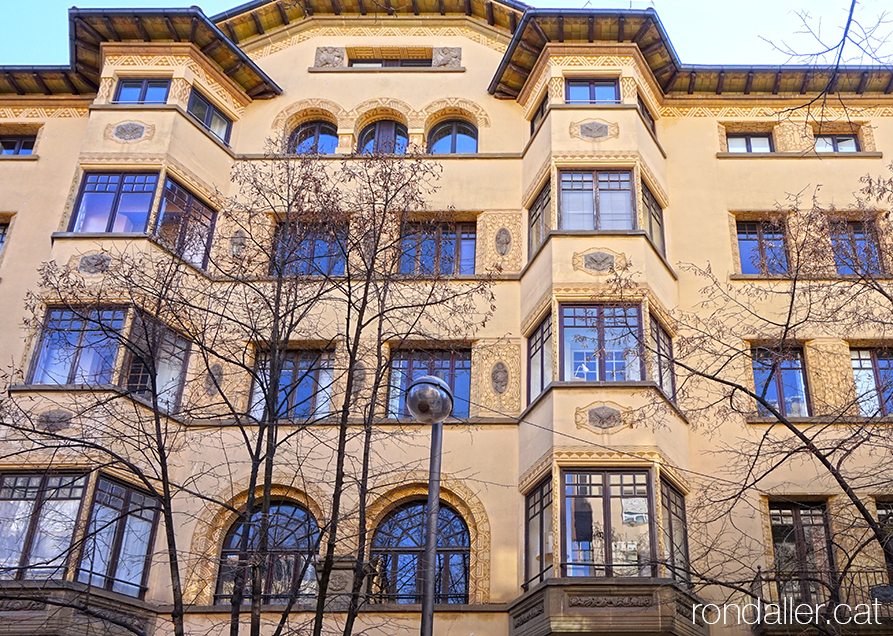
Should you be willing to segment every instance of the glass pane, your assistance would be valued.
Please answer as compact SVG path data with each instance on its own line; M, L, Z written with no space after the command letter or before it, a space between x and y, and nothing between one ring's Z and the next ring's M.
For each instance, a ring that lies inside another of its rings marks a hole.
M747 222L740 222L737 224L738 238L739 257L742 274L748 274L755 275L761 273L758 224Z
M767 136L755 136L750 138L751 146L751 152L758 153L766 153L771 152L769 137Z
M112 230L114 232L144 232L153 198L153 192L123 192L120 197Z
M470 356L456 353L454 379L452 385L455 401L454 399L453 417L460 418L467 418L469 415L471 380L471 368Z
M157 103L162 104L166 102L169 84L169 80L148 81L144 103L151 104Z
M875 417L881 413L880 409L879 396L875 381L875 376L872 363L870 350L851 350L851 357L857 397L860 413L863 417Z
M744 153L748 152L747 147L747 142L746 138L742 137L727 137L728 151L731 153Z
M19 565L27 531L29 526L36 497L36 488L40 481L39 477L24 477L4 478L4 486L0 502L0 579L13 578ZM19 482L26 480L20 487L14 489L7 487L11 478ZM37 482L27 489L29 479Z
M590 103L590 92L589 81L583 80L569 80L567 83L567 103Z
M815 150L818 152L833 152L834 150L833 138L825 136L817 136L815 139Z
M28 563L29 571L25 574L29 578L56 578L62 575L68 555L80 505L80 498L76 499L46 499L38 513L39 517Z
M314 152L316 143L316 135L317 127L315 123L301 125L292 135L290 142L292 146L291 151L296 154L304 154Z
M84 326L83 319L75 316L73 312L58 309L49 311L47 317L47 324L42 339L40 353L32 381L38 384L68 384L70 371L77 358L78 348L81 332Z
M605 341L604 345L605 381L641 380L638 338L638 310L629 308L617 308L607 307L603 309L604 315L604 327Z
M565 542L566 548L565 561L571 565L566 566L567 576L605 576L605 531L603 505L603 476L599 473L567 473L564 478L565 488Z
M611 191L607 192L599 190L599 210L600 230L626 230L633 229L633 223L631 205L631 193L627 191Z
M115 197L115 190L110 191L85 191L81 198L80 204L76 213L76 220L73 228L73 232L106 232L108 225L109 217Z
M440 274L448 276L454 274L456 267L456 232L447 228L443 228L441 232L440 257Z
M211 117L209 128L211 132L223 142L227 142L229 122L229 120L222 115L215 109Z
M806 393L802 369L798 368L783 368L781 376L785 400L785 414L790 417L807 417L809 414L806 399Z
M453 132L453 124L449 122L435 128L431 135L429 143L429 153L436 154L446 154L452 152Z
M208 116L212 106L202 97L194 92L188 108L189 112L195 116L204 126L208 120Z
M118 103L139 103L143 84L142 80L122 80L119 84Z
M460 261L458 274L465 275L472 275L475 271L475 257L476 235L474 230L463 230L461 236L461 240Z
M595 103L617 103L616 84L612 81L607 81L605 82L593 82L593 88L595 100Z
M104 505L97 504L94 508L89 529L89 534L86 540L78 578L82 582L101 587L106 587L107 577L114 577L114 572L109 572L109 565L113 550L119 515L119 511Z
M571 230L595 230L593 179L593 175L589 173L562 173L561 178L561 205L560 216L562 229Z
M837 140L838 152L855 152L858 150L856 141L856 137L838 137Z
M461 122L457 122L456 147L456 153L477 153L477 132L473 126L467 123Z

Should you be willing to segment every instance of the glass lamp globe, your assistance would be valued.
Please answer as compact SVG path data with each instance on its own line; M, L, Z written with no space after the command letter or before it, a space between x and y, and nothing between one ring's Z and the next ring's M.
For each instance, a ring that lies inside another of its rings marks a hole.
M445 420L452 413L453 403L453 395L447 383L438 377L432 376L423 376L413 382L407 390L406 399L407 409L414 419L425 424L431 424Z

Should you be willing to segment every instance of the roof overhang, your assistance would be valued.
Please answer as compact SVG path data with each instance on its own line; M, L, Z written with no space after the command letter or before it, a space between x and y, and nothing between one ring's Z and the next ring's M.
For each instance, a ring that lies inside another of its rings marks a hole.
M814 94L822 91L860 95L864 93L889 94L893 91L893 72L880 66L867 67L841 66L836 69L811 66L734 66L682 65L655 10L552 10L531 8L524 15L513 36L488 90L495 97L503 99L517 99L545 47L550 43L587 44L631 43L637 45L655 80L665 95L722 94Z

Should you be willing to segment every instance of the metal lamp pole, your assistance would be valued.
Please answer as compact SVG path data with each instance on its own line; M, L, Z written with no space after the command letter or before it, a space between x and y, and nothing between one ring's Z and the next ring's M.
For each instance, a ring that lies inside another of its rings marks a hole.
M424 551L420 571L423 589L422 600L420 636L433 636L434 605L436 588L436 556L439 509L439 498L441 471L442 439L443 422L452 412L453 396L447 383L434 376L425 376L413 382L407 391L406 402L410 414L419 422L432 425L428 491L428 497L426 511L426 527Z

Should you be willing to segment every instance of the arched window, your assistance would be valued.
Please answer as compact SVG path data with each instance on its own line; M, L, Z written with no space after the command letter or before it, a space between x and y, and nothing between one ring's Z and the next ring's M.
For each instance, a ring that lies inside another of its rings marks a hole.
M438 124L431 130L428 140L428 153L435 154L477 153L477 131L475 127L467 122L459 120L450 120Z
M380 524L373 537L371 552L372 561L376 566L376 574L371 582L373 599L377 602L421 603L422 585L419 575L419 568L424 548L426 502L412 502L396 508ZM438 519L436 586L435 603L468 604L470 540L468 529L460 515L441 502Z
M247 523L238 522L231 527L224 540L215 604L230 604L236 576L241 567L243 574L243 602L250 602L250 590L251 568L244 566L258 564L262 569L262 604L287 604L290 599L315 596L317 589L315 570L310 557L317 551L319 528L311 514L303 507L293 503L283 502L270 505L266 550L262 554L259 548L260 542L261 510L256 510ZM242 537L248 532L247 552L240 556Z
M333 154L338 144L337 127L328 121L310 121L299 125L289 136L288 149L291 154Z
M360 135L358 149L359 153L405 153L408 145L408 134L406 126L393 120L379 120L365 127Z

